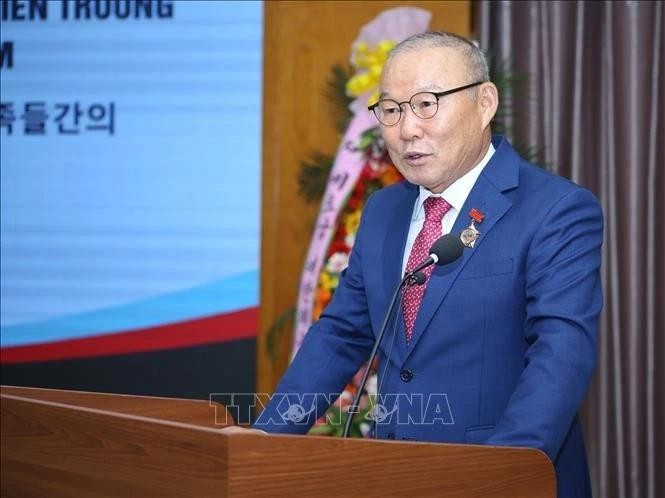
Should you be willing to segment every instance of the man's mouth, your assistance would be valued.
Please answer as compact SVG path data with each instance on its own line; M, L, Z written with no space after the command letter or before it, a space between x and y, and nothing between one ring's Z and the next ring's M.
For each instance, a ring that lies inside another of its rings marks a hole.
M423 152L409 152L404 154L403 153L403 158L407 164L414 166L420 165L430 154L427 154Z

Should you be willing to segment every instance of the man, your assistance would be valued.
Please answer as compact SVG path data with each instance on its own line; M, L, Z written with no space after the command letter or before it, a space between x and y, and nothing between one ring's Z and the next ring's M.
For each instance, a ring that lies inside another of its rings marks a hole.
M401 275L426 257L430 244L443 233L459 234L466 228L468 246L457 262L430 269L426 284L408 288L396 319L394 347L390 331L379 351L380 393L397 412L374 426L376 438L535 447L545 452L556 466L559 497L591 496L584 445L577 413L595 367L597 323L602 301L599 273L603 215L592 193L529 164L519 157L504 137L491 135L490 125L498 106L498 89L490 82L484 56L471 42L450 33L432 32L408 38L393 50L384 68L381 81L381 99L373 108L391 158L407 181L377 192L367 202L350 260L330 305L309 331L300 350L254 427L271 432L304 433L332 400L320 395L303 402L305 393L338 393L368 356ZM285 413L294 398L300 401L306 412ZM435 399L436 412L427 414L430 399ZM400 416L399 410L409 410L408 416ZM421 396L420 408L412 399Z

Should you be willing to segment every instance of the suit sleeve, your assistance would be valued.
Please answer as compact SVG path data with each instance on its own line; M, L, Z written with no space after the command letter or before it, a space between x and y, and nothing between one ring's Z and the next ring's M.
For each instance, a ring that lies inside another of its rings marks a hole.
M505 410L486 444L533 447L544 451L554 462L588 387L596 362L598 318L602 305L602 293L600 277L601 249L603 234L602 212L595 197L588 191L578 188L561 198L550 210L540 224L529 248L525 266L526 288L526 303L525 338L528 344L523 372Z
M299 434L305 433L336 399L350 379L370 354L374 339L371 329L362 269L363 247L371 241L367 234L373 196L366 203L347 268L341 273L339 283L331 301L318 320L307 333L296 356L278 385L269 402L255 423L255 427L269 432Z

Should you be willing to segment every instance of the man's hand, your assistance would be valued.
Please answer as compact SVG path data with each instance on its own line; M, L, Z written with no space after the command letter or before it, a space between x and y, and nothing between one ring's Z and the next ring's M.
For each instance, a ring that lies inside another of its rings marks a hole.
M221 428L221 432L228 434L255 434L268 435L268 433L264 431L257 429L249 428L245 428L237 426L229 426L222 429Z

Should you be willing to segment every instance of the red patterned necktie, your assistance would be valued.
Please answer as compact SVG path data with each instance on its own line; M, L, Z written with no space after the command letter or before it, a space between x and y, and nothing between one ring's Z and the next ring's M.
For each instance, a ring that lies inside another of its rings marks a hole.
M452 206L441 197L429 197L424 201L425 219L423 226L415 240L408 259L406 269L407 273L429 256L429 251L432 245L442 234L442 218ZM408 344L412 339L413 329L426 287L435 265L431 265L422 271L429 278L423 285L411 285L405 289L403 299L403 312L406 328L406 339Z

